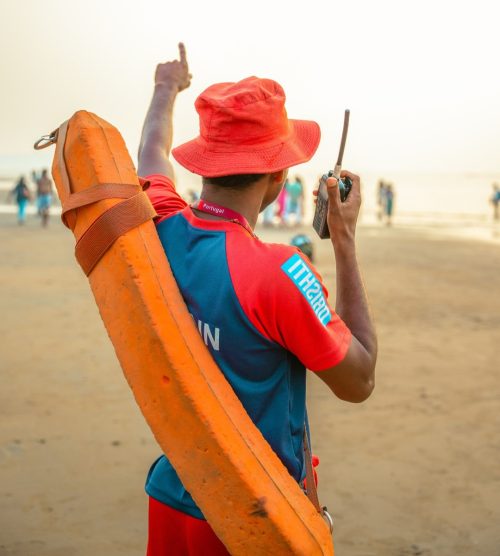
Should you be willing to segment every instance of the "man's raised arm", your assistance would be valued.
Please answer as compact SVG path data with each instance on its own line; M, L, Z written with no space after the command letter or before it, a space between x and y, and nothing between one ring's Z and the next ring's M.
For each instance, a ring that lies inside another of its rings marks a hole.
M341 202L337 180L330 177L327 181L329 201L328 223L331 239L335 253L337 277L336 311L352 332L352 341L344 360L334 367L316 373L340 399L353 402L361 402L370 395L374 387L374 374L377 355L377 341L375 329L371 316L356 256L355 236L356 224L361 201L359 176L343 171L340 175L351 177L353 187L345 203Z
M189 87L191 78L189 71L184 44L179 42L179 60L158 64L155 74L155 84L154 93L144 121L138 155L138 175L143 176L155 174L162 174L173 180L174 176L173 167L169 159L170 151L172 146L173 128L172 116L175 99L179 92Z

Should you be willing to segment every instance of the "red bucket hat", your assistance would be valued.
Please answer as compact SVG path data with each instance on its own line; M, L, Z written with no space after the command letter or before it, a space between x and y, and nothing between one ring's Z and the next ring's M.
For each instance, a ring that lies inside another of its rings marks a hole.
M274 80L250 77L235 83L219 83L209 87L195 100L195 107L199 115L200 125L200 136L173 149L172 153L177 162L192 172L205 177L215 177L240 174L260 174L276 172L310 160L318 147L320 136L320 126L314 121L288 119L285 107L285 94L281 86Z

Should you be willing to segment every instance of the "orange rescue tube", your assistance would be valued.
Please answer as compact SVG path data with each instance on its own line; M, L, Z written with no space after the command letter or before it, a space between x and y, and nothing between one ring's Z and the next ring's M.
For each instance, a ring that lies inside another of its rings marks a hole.
M89 273L89 282L101 315L127 380L138 404L157 441L218 536L233 555L333 555L332 539L327 525L252 422L205 346L181 296L155 229L154 223L150 219L118 237ZM59 129L52 174L63 206L72 206L67 187L74 194L104 183L136 185L140 193L137 174L122 137L116 128L95 115L85 111L79 111ZM111 207L124 201L116 198L107 198L70 210L65 216L77 240Z

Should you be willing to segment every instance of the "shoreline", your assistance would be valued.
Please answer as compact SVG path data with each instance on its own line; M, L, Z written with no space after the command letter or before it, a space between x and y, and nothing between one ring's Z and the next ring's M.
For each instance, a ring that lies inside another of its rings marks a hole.
M367 230L367 233L376 234L391 233L390 230L407 231L438 239L447 239L459 241L476 241L495 244L500 244L500 220L496 222L484 215L465 215L461 214L439 215L434 218L428 216L416 214L406 215L396 215L391 226L387 226L377 220L375 214L361 213L358 225L359 229ZM307 223L297 227L292 226L288 227L276 226L269 229L271 232L275 230L290 234L290 238L294 234L303 233L309 235L313 241L319 241L311 225ZM0 204L0 227L2 221L15 224L15 216L18 208L13 204ZM35 205L31 204L26 207L27 222L34 220L38 223ZM58 204L50 208L51 220L59 220L62 207ZM258 231L267 231L260 220L257 227Z

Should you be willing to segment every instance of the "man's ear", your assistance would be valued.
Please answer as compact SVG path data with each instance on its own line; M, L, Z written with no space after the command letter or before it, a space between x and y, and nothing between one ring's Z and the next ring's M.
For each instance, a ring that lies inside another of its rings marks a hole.
M284 182L286 178L288 173L288 169L284 169L284 170L279 171L272 174L273 181L276 183L282 183Z

